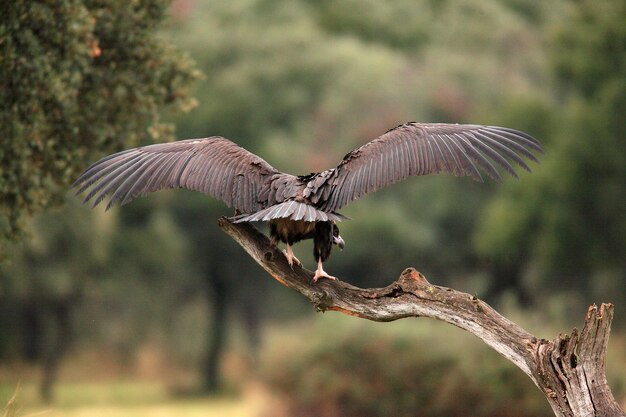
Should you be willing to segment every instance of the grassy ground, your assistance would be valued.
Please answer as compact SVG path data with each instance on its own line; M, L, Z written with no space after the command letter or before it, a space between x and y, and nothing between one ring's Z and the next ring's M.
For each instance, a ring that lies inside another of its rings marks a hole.
M238 417L252 417L258 414L260 403L259 395L249 393L238 397L234 396L171 398L167 393L163 385L151 382L118 381L103 383L63 383L57 386L55 403L50 406L43 405L37 399L36 385L32 384L24 384L17 388L6 385L0 386L0 400L5 408L0 408L0 417L103 417L139 417L148 416L152 417L179 416L184 417L207 416ZM15 394L15 399L11 405L10 400Z
M411 361L412 355L399 357L395 360L427 366L435 359L445 357L460 361L462 370L477 377L491 393L484 401L520 404L520 387L508 375L524 376L512 366L504 367L505 360L493 353L480 341L455 328L433 321L401 321L385 324L357 321L348 317L326 314L311 320L265 329L264 354L260 355L258 369L251 371L244 354L237 354L234 348L225 359L222 370L228 390L239 393L212 397L172 394L188 392L198 386L197 375L190 371L176 368L150 346L135 353L137 364L121 367L117 358L104 351L75 353L63 364L54 393L54 404L48 405L40 403L37 383L41 380L40 369L34 365L16 364L0 364L0 417L84 417L203 416L242 417L275 416L286 410L291 398L306 399L315 394L304 383L302 390L289 397L278 397L286 394L267 381L285 371L284 377L311 380L308 369L320 369L318 363L299 369L292 367L299 355L311 354L311 345L318 361L320 352L326 352L326 357L338 357L345 351L330 342L344 336L369 343L374 337L378 346L386 347L400 342L399 348L409 344L402 352L421 352L421 362ZM622 406L626 406L626 335L617 329L611 337L607 359L607 375L614 394ZM540 337L552 338L560 331L546 327L545 322L528 315L522 317L509 314L512 318ZM539 391L528 381L524 380L530 394L526 401L545 403ZM344 353L343 369L361 365ZM397 375L387 376L386 383L407 377L400 367ZM462 359L454 359L454 352L462 352ZM437 352L430 352L427 346L438 346ZM13 405L7 405L14 394L16 399ZM331 368L330 377L335 378L336 371ZM320 403L328 399L321 394ZM449 400L462 401L456 397Z

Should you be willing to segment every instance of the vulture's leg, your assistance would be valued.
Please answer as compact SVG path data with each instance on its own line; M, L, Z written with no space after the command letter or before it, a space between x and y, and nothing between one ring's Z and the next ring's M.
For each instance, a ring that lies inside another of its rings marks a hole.
M313 278L313 282L317 282L319 278L324 278L332 280L336 280L336 278L327 274L324 270L323 270L321 257L319 258L318 259L318 264L317 269Z
M293 253L291 245L287 243L287 248L285 254L286 257L289 265L291 266L289 267L293 267L294 262L299 266L303 265L302 264L295 256Z

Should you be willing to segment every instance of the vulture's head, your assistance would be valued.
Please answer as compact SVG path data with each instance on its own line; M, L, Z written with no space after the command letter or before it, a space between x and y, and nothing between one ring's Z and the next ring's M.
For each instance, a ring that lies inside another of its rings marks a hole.
M337 245L341 250L343 250L345 246L345 242L344 241L339 234L339 229L335 222L333 222L333 232L332 230L333 238L333 244Z

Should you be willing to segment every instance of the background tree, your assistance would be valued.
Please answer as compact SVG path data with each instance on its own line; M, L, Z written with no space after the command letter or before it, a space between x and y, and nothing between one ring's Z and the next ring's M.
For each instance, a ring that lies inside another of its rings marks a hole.
M62 202L68 187L87 163L105 154L134 145L147 136L165 141L171 137L173 126L160 122L160 114L164 109L189 110L195 103L188 95L191 81L200 76L190 59L158 35L167 14L168 1L139 2L63 0L58 2L32 1L4 2L0 8L0 91L2 103L0 110L0 235L1 258L10 253L12 264L4 267L0 279L0 301L6 313L0 319L0 326L15 337L0 345L0 357L13 350L31 360L41 360L44 365L43 397L49 400L56 369L70 339L73 310L79 305L86 276L93 272L85 270L85 259L94 259L92 248L97 242L84 240L93 223L76 221L72 212L39 218L33 233L33 239L19 248L5 249L7 241L17 239L26 230L30 217L45 208Z
M2 103L0 111L0 212L0 240L14 239L24 231L26 217L62 201L68 186L87 163L105 154L136 144L149 133L154 138L169 139L172 126L161 123L159 115L164 108L189 109L195 103L188 95L190 82L199 76L192 61L156 34L165 18L169 1L132 2L118 1L63 0L55 2L17 0L0 5L0 92Z
M106 241L106 235L102 234L99 240L91 239L97 227L90 217L69 217L57 212L37 219L35 231L29 240L20 245L11 247L9 254L11 261L0 264L0 303L3 313L0 319L3 336L0 340L0 357L7 361L19 359L42 364L43 374L40 393L47 402L52 399L52 387L56 378L59 363L65 354L73 336L73 314L82 301L87 277L91 277L103 266L102 249Z
M600 6L588 0L569 4L566 24L558 26L553 33L550 65L553 70L557 86L549 100L541 99L511 108L517 122L533 124L545 133L539 136L548 138L547 151L551 155L534 175L515 185L502 190L489 204L484 217L476 232L478 249L490 253L501 268L517 271L517 275L526 272L529 279L571 295L578 294L574 299L590 302L594 299L620 300L626 297L626 173L625 120L623 116L626 106L626 29L623 24L626 8L624 2L605 2Z

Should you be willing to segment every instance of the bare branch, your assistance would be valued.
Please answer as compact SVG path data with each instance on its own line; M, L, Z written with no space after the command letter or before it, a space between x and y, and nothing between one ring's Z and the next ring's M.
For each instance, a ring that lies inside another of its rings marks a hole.
M486 303L471 295L448 288L430 284L422 274L413 268L406 268L396 281L384 288L362 289L341 281L320 280L316 283L312 282L313 272L299 267L291 268L280 250L273 245L268 238L248 223L233 224L223 217L218 224L225 232L245 249L252 258L280 283L299 292L310 300L319 311L331 310L370 320L384 322L409 317L428 317L447 322L472 333L516 365L531 378L544 394L557 416L626 416L614 399L606 380L604 364L614 307L610 304L602 304L599 309L594 305L589 308L582 333L575 328L570 335L560 335L553 341L537 338L498 313Z

